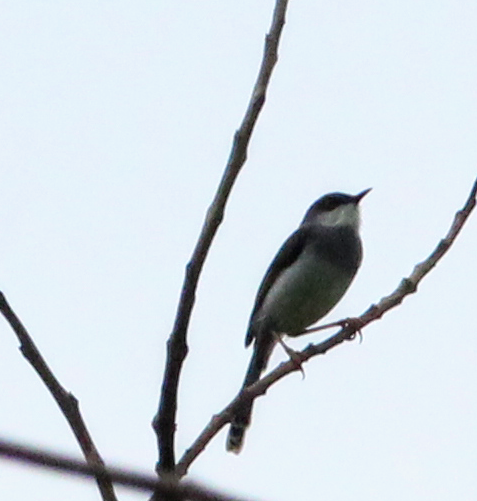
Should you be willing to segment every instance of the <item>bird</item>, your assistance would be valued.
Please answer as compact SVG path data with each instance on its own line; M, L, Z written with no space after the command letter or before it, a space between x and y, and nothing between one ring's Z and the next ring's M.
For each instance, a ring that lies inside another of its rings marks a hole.
M245 346L253 344L253 352L242 387L245 388L255 383L265 369L274 347L282 335L294 337L301 335L305 329L325 316L340 300L346 292L357 272L362 260L362 245L359 233L360 221L359 203L372 188L368 188L354 196L338 192L330 193L321 197L310 206L297 230L284 242L266 272L257 293L246 333ZM253 402L249 401L236 408L232 417L226 443L226 450L237 454L242 450L246 429L250 426Z

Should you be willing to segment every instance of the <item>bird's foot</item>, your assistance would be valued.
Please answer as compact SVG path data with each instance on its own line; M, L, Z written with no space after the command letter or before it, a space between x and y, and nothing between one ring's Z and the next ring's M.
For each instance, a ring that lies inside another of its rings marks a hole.
M277 341L282 347L288 355L290 359L301 373L302 375L302 379L305 379L305 372L303 368L301 359L298 353L287 345L283 340L280 335L274 332L274 335Z
M350 335L350 340L354 340L357 334L361 343L363 339L362 330L361 330L364 325L363 321L358 317L349 317L345 319L338 322L339 325L343 328L348 328L353 331Z

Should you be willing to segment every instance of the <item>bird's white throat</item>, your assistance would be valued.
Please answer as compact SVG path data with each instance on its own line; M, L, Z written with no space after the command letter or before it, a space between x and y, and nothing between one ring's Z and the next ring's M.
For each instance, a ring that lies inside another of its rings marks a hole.
M316 222L325 226L335 227L346 226L350 226L357 230L359 229L360 223L360 211L358 205L350 202L349 204L341 205L331 211L321 213L316 217Z

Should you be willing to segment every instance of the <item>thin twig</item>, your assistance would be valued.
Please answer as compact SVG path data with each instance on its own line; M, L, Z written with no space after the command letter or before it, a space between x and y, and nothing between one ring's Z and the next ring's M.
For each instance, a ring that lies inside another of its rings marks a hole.
M269 387L290 373L300 370L300 364L296 362L304 363L314 356L321 355L345 341L354 339L356 335L363 327L380 318L391 309L401 304L405 297L415 292L419 283L431 270L449 249L455 240L476 204L477 184L477 178L464 207L457 212L446 236L439 242L437 246L427 259L415 266L410 276L401 280L394 292L383 298L375 305L370 306L361 316L335 323L344 325L339 332L319 344L311 344L303 350L295 353L294 359L282 363L267 375L254 384L244 389L218 414L214 415L211 420L179 461L176 470L178 477L185 475L190 465L222 427L228 423L233 415L233 411L244 402L265 394ZM332 323L323 327L331 327Z
M149 492L155 491L164 496L173 496L180 500L205 501L240 501L238 498L226 495L191 482L185 482L178 484L158 480L157 477L127 470L118 468L105 468L99 465L94 466L63 455L54 454L50 452L0 439L0 457L42 467L77 476L103 478L118 484L138 490Z
M273 68L277 60L277 50L285 19L285 14L288 0L277 0L269 33L266 37L263 59L247 110L239 129L235 133L231 152L223 175L214 198L208 210L198 241L187 266L173 330L167 343L167 356L158 411L153 421L153 427L157 436L159 455L158 473L169 473L175 470L174 438L176 425L177 395L180 374L184 360L187 354L187 331L192 310L195 300L195 293L201 271L213 239L223 218L226 202L241 168L246 161L248 144L259 114L264 104L268 85Z
M56 401L72 430L80 446L88 465L98 468L104 467L104 463L95 446L80 412L78 400L73 394L65 390L53 373L20 320L10 306L2 292L0 292L0 311L15 332L20 342L20 350L33 367ZM112 485L105 474L97 478L97 482L103 501L117 501Z

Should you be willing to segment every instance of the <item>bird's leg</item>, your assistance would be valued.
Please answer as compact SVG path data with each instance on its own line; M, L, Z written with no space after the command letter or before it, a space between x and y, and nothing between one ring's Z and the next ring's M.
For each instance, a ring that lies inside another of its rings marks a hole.
M343 325L346 321L346 319L326 324L321 325L307 329L304 330L304 331L297 334L294 334L294 337L302 336L303 335L312 333L331 328L336 327L343 327Z
M362 320L358 317L350 317L334 322L307 329L300 333L294 336L296 337L304 335L335 327L350 328L354 330L354 333L350 339L354 339L356 332L360 336L360 340L362 340L362 334L361 329L363 326Z
M302 378L305 379L305 373L302 364L301 360L297 352L288 346L283 340L281 336L277 332L273 331L273 335L278 343L279 343L296 366L298 370L302 373Z

